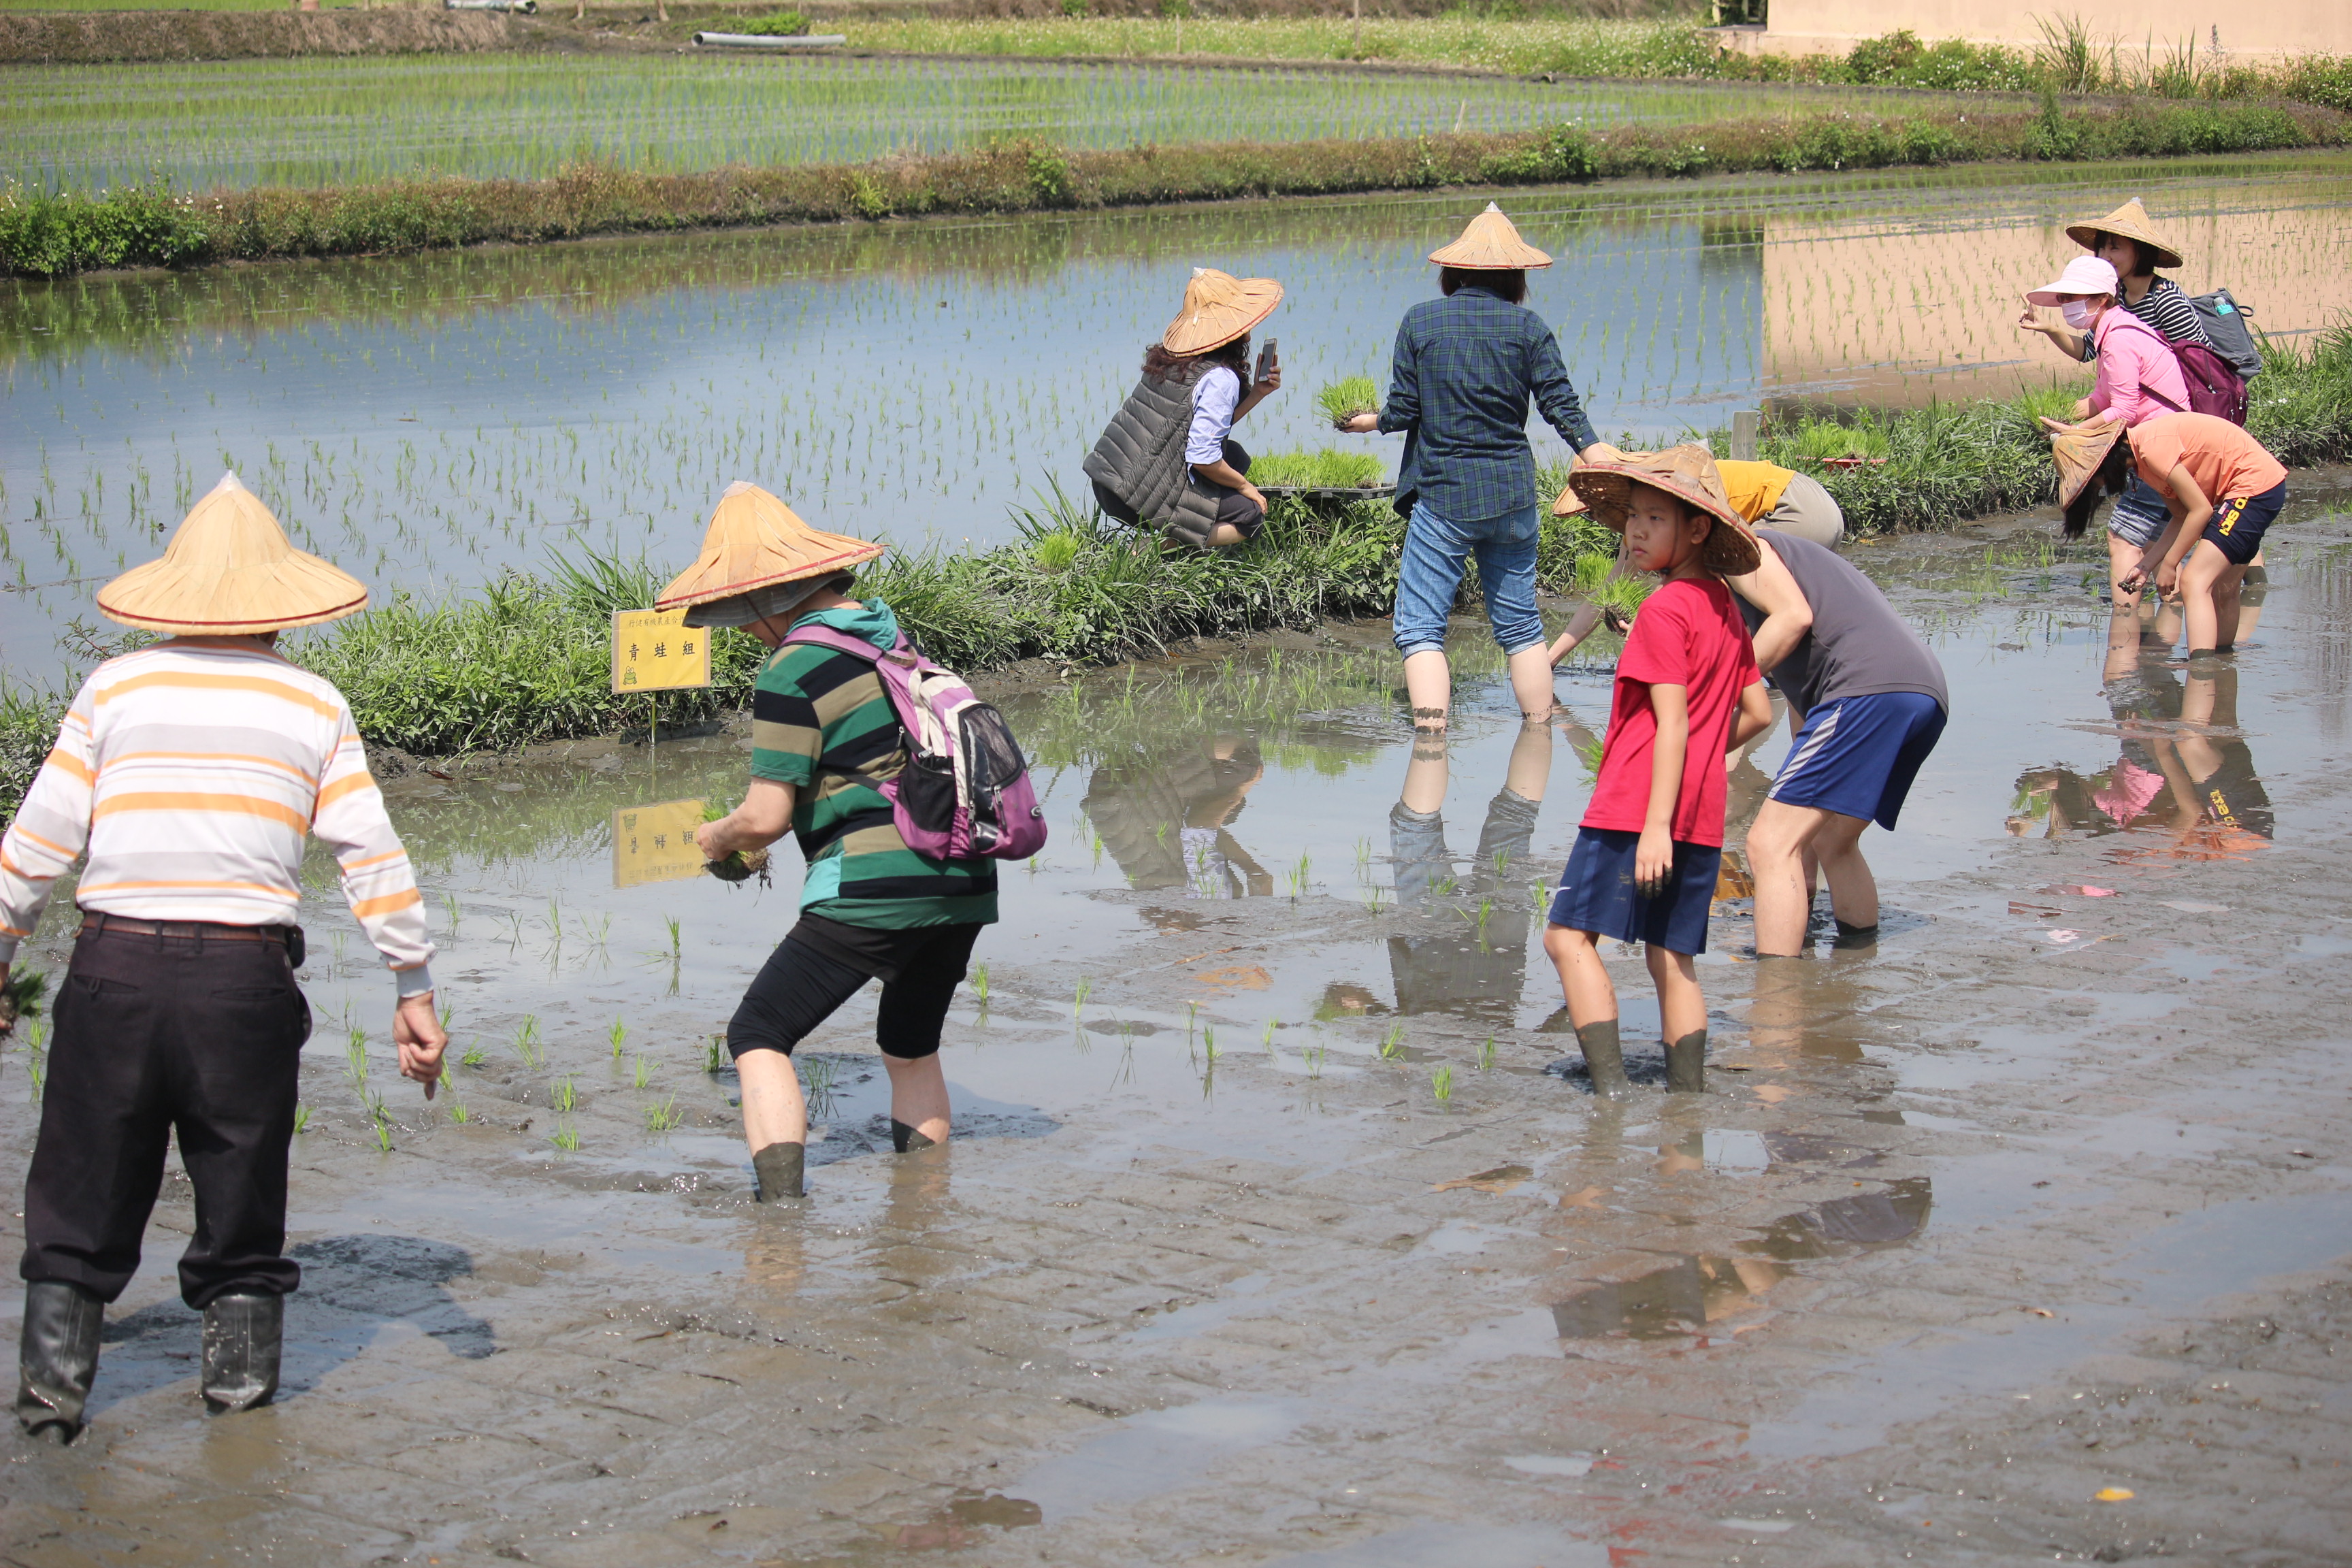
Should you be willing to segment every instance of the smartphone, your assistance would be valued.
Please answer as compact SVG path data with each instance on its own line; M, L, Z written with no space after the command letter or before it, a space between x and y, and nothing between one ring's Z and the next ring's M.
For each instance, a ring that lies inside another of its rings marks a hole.
M1275 363L1276 351L1276 340L1269 337L1265 342L1256 362L1254 381L1261 383L1266 380Z

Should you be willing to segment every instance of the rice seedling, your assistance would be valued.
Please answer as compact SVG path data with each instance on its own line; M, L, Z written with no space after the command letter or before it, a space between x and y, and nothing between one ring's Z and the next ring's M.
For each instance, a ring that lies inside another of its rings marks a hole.
M576 1152L582 1146L582 1142L576 1128L568 1121L560 1121L548 1141L557 1149L564 1152Z
M1434 1098L1441 1108L1449 1102L1453 1089L1453 1068L1450 1063L1437 1067L1432 1077L1432 1088Z
M1090 977L1081 976L1075 984L1074 994L1073 1016L1075 1021L1082 1019L1083 1009L1093 987Z
M372 1122L373 1134L377 1143L380 1152L388 1153L392 1150L393 1142L389 1120L379 1104L375 1109L375 1114Z
M295 1112L292 1131L299 1136L306 1131L311 1114L310 1107L305 1103L298 1101Z
M1215 1043L1213 1026L1209 1026L1202 1030L1202 1047L1206 1060L1213 1065L1218 1058L1220 1055Z
M26 1073L31 1090L31 1101L37 1105L45 1096L46 1070L46 1058L44 1054L34 1053L27 1056Z
M616 1062L620 1059L628 1031L624 1020L616 1016L608 1032L608 1037L611 1047L612 1059Z
M1477 1056L1476 1065L1479 1071L1490 1070L1493 1066L1496 1056L1496 1047L1494 1037L1490 1034L1485 1040Z
M525 1067L535 1071L543 1069L546 1064L546 1054L540 1032L540 1022L535 1015L526 1015L516 1031L513 1046L515 1052Z
M647 1087L653 1079L654 1065L641 1055L632 1059L632 1085L640 1090Z
M981 1006L984 1009L988 1004L990 994L990 982L988 966L984 964L974 965L970 981Z
M713 1035L707 1039L703 1047L703 1071L708 1075L716 1075L729 1064L730 1059L723 1036Z
M834 1111L837 1091L836 1064L830 1058L813 1057L797 1061L809 1113L813 1116L828 1116Z
M568 1115L578 1108L579 1099L573 1077L567 1074L557 1082L551 1096L551 1105L559 1115Z
M1248 477L1255 485L1265 486L1343 489L1373 487L1384 482L1383 461L1374 454L1327 448L1312 452L1272 452L1255 457Z
M1265 1029L1262 1042L1263 1047L1269 1058L1275 1056L1274 1042L1276 1030L1278 1026L1278 1020L1269 1019Z
M347 1075L355 1089L363 1092L369 1075L369 1056L366 1033L362 1028L353 1027L349 1032L346 1049Z
M469 1041L459 1058L460 1065L475 1068L482 1066L487 1059L486 1050L478 1041Z
M1359 415L1377 413L1380 400L1379 388L1371 377L1358 375L1340 378L1322 387L1317 395L1317 404L1335 427L1341 427Z
M1300 1054L1309 1079L1320 1079L1328 1053L1328 1046L1318 1042L1305 1048Z
M646 1126L648 1132L655 1135L664 1134L681 1125L686 1115L679 1107L674 1095L646 1106L644 1113Z
M1377 915L1383 913L1394 900L1391 890L1376 886L1369 886L1364 889L1363 901L1369 912Z
M1187 1000L1187 1042L1189 1049L1194 1038L1201 1004L1196 1000Z
M1290 897L1295 900L1302 896L1307 888L1311 869L1311 861L1307 853L1302 852L1297 861L1286 873Z
M1402 1054L1405 1027L1402 1023L1398 1023L1389 1030L1379 1043L1378 1051L1379 1058L1384 1061L1396 1060Z
M454 942L457 938L462 922L463 906L454 892L445 891L442 897L449 940Z

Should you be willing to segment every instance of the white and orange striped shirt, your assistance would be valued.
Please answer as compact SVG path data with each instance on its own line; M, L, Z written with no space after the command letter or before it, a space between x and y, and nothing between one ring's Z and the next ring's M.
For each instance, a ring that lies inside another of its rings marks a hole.
M429 991L432 947L416 879L371 773L347 701L332 684L247 639L188 637L169 641L104 662L86 681L66 714L58 738L0 844L0 963L13 962L18 942L31 931L56 879L88 850L76 900L83 910L143 920L283 926L297 921L305 834L314 834L337 855L345 897L367 936L395 973L402 995Z

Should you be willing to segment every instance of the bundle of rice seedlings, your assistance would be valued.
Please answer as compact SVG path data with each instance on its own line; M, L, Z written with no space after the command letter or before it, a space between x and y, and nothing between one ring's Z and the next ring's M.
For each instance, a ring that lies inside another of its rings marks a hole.
M740 884L756 877L762 888L770 886L771 854L767 848L747 852L738 850L719 858L706 861L705 869L715 878L730 884ZM705 805L704 822L717 821L728 814L717 805Z
M1265 486L1345 489L1372 487L1384 482L1384 466L1378 455L1326 448L1312 452L1287 452L1265 454L1254 458L1248 477L1255 485Z
M19 1017L34 1017L40 1015L48 985L48 976L45 972L19 969L13 972L5 986L0 988L0 1035L8 1032Z
M1318 393L1317 401L1335 427L1342 427L1357 415L1377 413L1379 408L1379 388L1370 377L1350 375L1328 384Z
M1655 586L1646 575L1630 571L1615 577L1610 574L1617 563L1614 555L1584 552L1575 558L1571 588L1575 595L1601 609L1610 629L1622 633L1630 625L1633 616Z

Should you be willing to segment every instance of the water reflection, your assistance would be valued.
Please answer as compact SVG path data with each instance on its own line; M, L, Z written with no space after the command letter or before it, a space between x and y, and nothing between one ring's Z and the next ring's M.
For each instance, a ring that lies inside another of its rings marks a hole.
M1390 843L1399 909L1412 919L1412 929L1387 940L1399 1013L1450 1012L1507 1023L1514 1016L1524 984L1529 938L1543 874L1529 862L1532 840L1549 777L1555 741L1549 724L1524 724L1513 744L1503 783L1487 805L1475 847L1465 862L1449 845L1442 809L1451 777L1447 737L1415 734L1399 801L1389 814Z
M1265 775L1257 742L1253 737L1223 733L1095 768L1082 808L1129 887L1138 890L1184 889L1188 897L1268 896L1274 891L1274 877L1234 837L1229 826L1241 814L1248 795Z

